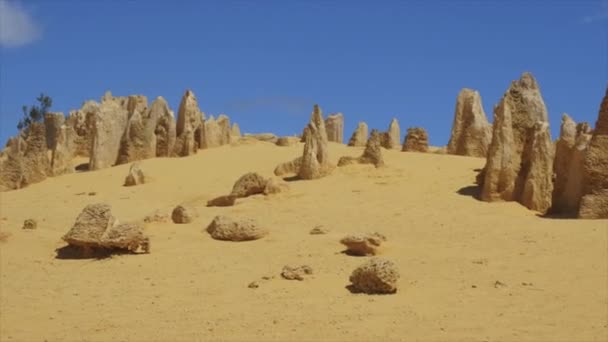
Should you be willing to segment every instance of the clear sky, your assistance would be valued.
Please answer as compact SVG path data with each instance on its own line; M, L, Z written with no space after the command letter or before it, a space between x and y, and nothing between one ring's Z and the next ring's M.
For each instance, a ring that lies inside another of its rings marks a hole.
M528 70L537 78L550 115L552 134L558 135L561 113L567 112L577 121L595 122L608 79L608 0L487 1L458 0L442 1L251 0L247 1L143 0L132 1L106 0L0 0L0 141L15 133L22 105L33 103L41 91L54 99L53 111L67 112L79 108L86 99L99 99L107 89L115 95L144 94L151 100L158 96L164 96L176 113L182 93L189 88L196 94L201 108L207 115L225 113L240 125L243 132L272 132L282 135L299 133L307 122L314 103L318 103L325 113L342 112L345 116L345 141L349 138L358 121L366 121L373 128L386 129L392 117L398 118L403 134L408 126L422 126L428 129L432 145L447 145L456 97L462 87L480 90L486 114L492 121L492 109L512 81Z

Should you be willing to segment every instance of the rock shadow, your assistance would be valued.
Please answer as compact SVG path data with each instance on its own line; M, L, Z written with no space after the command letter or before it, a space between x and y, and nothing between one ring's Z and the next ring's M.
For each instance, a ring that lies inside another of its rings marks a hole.
M78 172L85 172L90 170L90 168L89 163L83 163L81 164L80 164L75 167L75 171Z
M464 196L468 196L473 198L477 200L481 200L481 187L477 185L470 185L462 188L461 188L455 192L458 194Z
M127 250L112 249L102 248L90 248L86 249L82 247L70 245L69 244L63 247L55 249L56 254L55 259L66 260L93 259L100 260L109 258L115 255L130 254L137 254L139 253L134 253Z
M353 284L350 284L344 287L351 293L354 294L365 294L377 296L388 295L396 294L397 290L392 291L394 292L386 293L366 293L356 288Z

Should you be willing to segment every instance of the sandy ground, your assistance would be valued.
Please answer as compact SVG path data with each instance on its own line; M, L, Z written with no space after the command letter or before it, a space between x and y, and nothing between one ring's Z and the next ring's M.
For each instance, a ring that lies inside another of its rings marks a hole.
M357 165L338 169L322 180L290 182L291 191L269 197L257 196L239 200L236 206L227 208L205 208L206 200L229 192L236 178L252 170L270 176L276 164L300 155L302 146L283 147L261 142L251 145L202 150L195 156L177 159L154 159L141 162L144 170L152 180L147 184L129 188L121 186L129 165L53 178L21 190L1 194L1 231L10 235L0 246L0 341L194 341L201 340L296 341L326 340L343 341L604 341L608 340L608 221L545 219L515 203L485 203L473 199L475 170L483 166L483 159L443 155L385 151L386 169ZM107 201L120 221L139 220L158 209L168 212L180 202L195 206L199 215L192 224L153 223L145 227L151 239L151 254L117 255L107 259L57 259L55 249L65 245L60 239L86 204ZM395 295L350 294L348 276L366 258L344 255L339 239L350 232L379 231L389 238L381 255L396 262L402 275ZM268 237L256 241L236 243L212 240L203 230L216 214L252 217L271 231ZM288 281L279 277L283 265L310 265L315 273L303 281ZM331 158L360 154L363 149L331 144ZM26 218L38 219L38 229L31 232L20 229ZM318 224L332 231L326 235L309 235L309 231ZM251 281L259 281L258 289L247 288Z

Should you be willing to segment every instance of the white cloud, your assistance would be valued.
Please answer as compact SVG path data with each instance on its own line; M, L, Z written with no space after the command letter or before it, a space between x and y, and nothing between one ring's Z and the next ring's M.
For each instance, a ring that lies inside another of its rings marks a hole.
M608 20L608 1L603 1L600 8L597 13L587 16L583 18L583 22L587 23L591 23L606 20Z
M42 32L30 14L16 2L5 0L0 0L0 46L7 47L17 47L25 45L34 41L40 37Z

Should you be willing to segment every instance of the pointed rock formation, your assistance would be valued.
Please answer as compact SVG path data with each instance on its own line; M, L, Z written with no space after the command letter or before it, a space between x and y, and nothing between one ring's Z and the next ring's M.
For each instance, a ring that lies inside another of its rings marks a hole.
M197 100L194 94L191 90L187 90L181 100L178 112L176 127L176 141L174 149L174 155L179 156L188 156L196 153L199 146L203 128L202 123L204 119L204 114L200 111ZM199 140L195 140L198 136Z
M93 132L94 122L96 115L95 115L99 110L99 104L94 101L86 101L79 110L71 111L66 121L66 125L74 131L75 135L73 140L74 148L74 152L76 156L85 157L90 157L93 141Z
M55 145L52 151L50 169L50 175L55 176L74 172L74 166L72 161L74 157L74 142L73 142L75 135L73 128L66 125L62 125L55 141Z
M583 180L583 166L584 154L591 136L589 132L587 123L576 124L567 114L563 114L560 132L560 136L556 143L556 151L553 166L553 171L555 176L554 185L554 189L552 195L552 206L550 212L553 214L558 214L570 217L577 217L582 194Z
M406 137L405 137L403 142L402 151L419 152L428 152L429 148L428 138L428 134L424 128L416 127L412 128L408 128Z
M50 112L45 114L44 121L46 133L47 148L51 150L55 148L59 134L60 134L61 128L65 121L65 116L61 113Z
M110 97L106 94L103 99L101 104L93 112L92 143L89 167L90 170L96 170L113 166L118 159L123 135L127 127L129 118L129 114L126 108L128 106L119 98L114 98Z
M401 136L399 123L397 119L393 118L390 123L388 131L383 133L382 146L388 149L397 149L401 148L401 144L400 137Z
M344 121L344 117L342 113L337 113L328 116L325 121L326 129L328 137L328 141L335 142L342 144L343 142Z
M357 127L356 129L353 133L349 141L348 146L352 146L357 147L362 146L366 146L367 141L368 137L368 127L366 123L364 122L359 122Z
M544 213L549 207L552 190L552 158L553 154L548 125L548 114L538 86L536 81L530 73L524 73L519 81L513 81L510 87L494 110L494 120L492 141L489 147L486 163L480 181L482 185L481 198L485 201L517 201L532 209Z
M594 219L603 219L608 218L608 88L601 104L594 131L584 157L583 172L584 181L583 194L580 205L579 214L579 218Z
M465 88L460 91L457 99L450 140L448 144L447 151L449 154L478 157L486 157L487 151L492 138L492 126L488 121L482 105L480 94L474 90Z
M154 101L151 106L147 115L149 122L155 123L153 124L154 129L153 133L156 137L151 140L155 141L155 153L156 157L170 157L174 148L176 137L176 125L173 111L171 111L166 100L162 97L158 96Z
M310 122L305 130L305 144L303 153L301 166L298 175L302 179L315 179L323 177L329 174L333 168L329 160L327 135L321 110L318 105L315 105L312 113Z
M220 146L230 144L231 140L231 126L229 117L223 114L220 114L217 120L217 123L219 127L220 137Z
M234 142L238 141L241 137L242 136L239 125L237 123L233 123L231 128L230 141L231 143Z
M44 123L34 122L28 127L25 140L21 135L9 140L0 164L0 191L5 191L22 188L28 185L42 181L51 173L50 168L50 162L48 158L46 136Z
M144 173L139 164L140 163L133 163L130 168L129 171L128 175L126 177L124 182L124 186L131 186L140 185L145 183L145 177Z
M382 156L381 141L381 134L375 129L373 129L370 137L367 142L366 147L363 154L359 157L352 157L346 156L339 159L338 165L339 167L352 164L372 164L377 167L381 167L384 166L384 161Z

